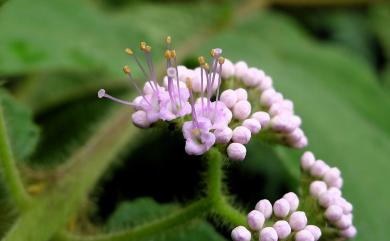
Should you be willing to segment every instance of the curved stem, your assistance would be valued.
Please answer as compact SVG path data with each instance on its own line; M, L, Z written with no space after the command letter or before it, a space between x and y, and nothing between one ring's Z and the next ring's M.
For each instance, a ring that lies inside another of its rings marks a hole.
M214 213L225 221L225 220L234 225L246 225L246 216L237 209L228 203L227 199L223 193L223 177L224 179L223 170L223 161L224 157L222 153L216 148L212 148L206 155L206 160L208 161L207 178L207 197L212 205L213 208L212 211Z
M19 209L23 210L27 209L30 203L30 198L25 190L17 168L15 162L7 134L6 125L4 118L3 113L2 107L0 105L0 163L7 188L10 194L14 200L16 204Z
M208 200L202 199L193 203L184 208L177 211L163 218L157 220L153 222L134 228L130 230L104 235L100 235L89 237L77 236L69 234L63 234L55 240L66 241L123 241L140 240L151 236L164 231L171 228L176 227L192 220L205 214L210 206Z

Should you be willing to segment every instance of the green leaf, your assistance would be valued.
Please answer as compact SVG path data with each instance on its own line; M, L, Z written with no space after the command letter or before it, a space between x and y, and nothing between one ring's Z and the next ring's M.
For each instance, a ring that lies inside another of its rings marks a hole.
M9 137L15 159L19 161L25 161L34 150L38 140L39 136L39 129L37 125L33 122L31 111L23 105L19 104L5 89L0 89L0 100L2 107L3 105L5 119L8 130Z
M263 13L213 38L204 46L219 46L224 49L225 56L234 60L243 60L248 61L250 65L262 68L273 77L275 85L287 98L291 98L295 104L297 113L303 117L303 127L309 138L310 144L309 149L314 151L317 157L325 160L332 165L336 165L341 168L345 181L344 195L355 205L355 222L359 231L359 235L356 240L388 240L387 224L380 217L390 217L390 210L385 208L390 197L387 185L387 172L390 168L389 158L390 154L390 101L388 94L381 89L373 72L364 62L355 58L341 48L324 43L315 42L293 21L289 18L275 14ZM281 157L296 157L300 152L289 151L284 148L278 148ZM299 169L298 159L284 158L287 167Z
M120 204L108 220L106 226L109 231L118 231L144 224L163 217L178 209L178 206L174 204L160 204L149 198L140 198L130 202L125 202ZM177 241L196 241L200 240L221 241L226 240L214 230L211 225L204 221L196 221L178 228L174 228L174 230L169 230L161 234L157 234L149 239L147 240L160 241L168 240Z
M377 35L381 44L385 51L386 57L387 55L387 60L390 61L390 30L388 26L388 25L390 21L390 4L388 3L381 3L383 4L378 4L373 6L370 10L370 17L373 29Z

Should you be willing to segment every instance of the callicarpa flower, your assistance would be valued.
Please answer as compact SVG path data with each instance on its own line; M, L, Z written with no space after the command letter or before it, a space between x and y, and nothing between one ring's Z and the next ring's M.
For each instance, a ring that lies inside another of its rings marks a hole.
M211 59L208 63L204 56L198 57L199 67L192 69L177 64L176 52L172 47L171 37L167 37L165 55L166 63L165 76L159 79L154 67L151 54L152 48L145 42L140 42L140 49L146 60L146 69L133 49L127 48L126 53L132 57L143 74L144 83L139 82L133 76L130 67L126 66L122 69L139 95L131 101L122 100L110 95L103 89L99 90L98 98L106 98L130 106L134 111L131 117L133 124L140 128L149 128L160 122L172 122L181 129L185 140L185 151L190 155L202 155L216 145L223 146L229 158L233 160L244 160L247 152L245 145L249 143L252 137L263 135L266 139L295 148L304 148L308 143L307 138L301 128L301 118L294 114L294 107L292 101L284 98L282 94L274 89L272 78L265 74L263 70L249 66L243 61L233 63L222 56L222 49L218 48L210 50Z

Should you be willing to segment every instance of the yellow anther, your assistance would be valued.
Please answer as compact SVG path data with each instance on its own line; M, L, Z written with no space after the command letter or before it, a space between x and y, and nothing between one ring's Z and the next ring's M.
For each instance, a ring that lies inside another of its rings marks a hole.
M200 135L200 130L198 129L194 129L191 131L193 135L197 136Z
M225 58L223 57L219 57L218 60L219 64L221 64L221 65L225 62Z
M209 65L206 63L204 63L203 66L204 69L208 71L209 69Z
M166 38L166 42L167 44L171 44L172 40L171 41L171 36L167 36Z
M123 67L123 71L126 75L127 74L131 73L131 71L130 67L126 66Z
M27 188L27 192L32 195L37 195L41 193L45 190L46 186L47 185L43 182L38 183L34 184L28 186Z
M140 49L143 51L145 51L147 45L146 42L140 42Z
M186 80L186 85L189 90L192 91L192 79L189 77L187 77Z
M126 48L125 51L128 55L133 55L134 53L132 49L130 48Z
M206 62L204 57L203 56L199 56L201 57L198 57L198 60L200 65L204 65Z
M175 58L176 56L176 51L174 49L170 51L170 56L171 58Z
M211 49L210 54L213 58L215 55L215 49Z
M170 59L170 50L166 50L164 54L164 56L166 59Z
M145 48L146 53L147 52L151 52L151 48L152 50L151 46L147 45Z

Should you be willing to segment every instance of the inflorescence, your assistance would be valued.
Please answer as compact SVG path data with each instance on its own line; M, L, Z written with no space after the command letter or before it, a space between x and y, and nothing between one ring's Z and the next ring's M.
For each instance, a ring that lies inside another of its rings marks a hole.
M146 42L140 42L140 48L146 60L147 68L144 67L133 50L129 48L125 50L128 55L132 56L144 76L143 89L133 76L130 68L126 65L123 70L139 95L132 101L121 100L110 95L102 88L98 93L99 98L108 98L119 103L131 106L135 111L132 115L132 121L137 127L148 128L161 121L176 123L181 127L185 141L185 151L191 155L202 155L215 145L225 146L227 154L231 160L243 160L246 155L246 145L250 140L252 136L262 133L270 139L293 148L304 148L308 143L307 139L300 126L302 121L300 117L294 114L293 101L284 98L282 94L274 89L272 78L265 74L263 70L248 66L244 61L240 61L235 64L222 56L222 49L218 48L210 50L211 62L207 62L204 56L198 57L199 67L192 70L177 64L176 52L172 47L171 38L167 36L165 53L166 65L166 75L159 81L152 61L151 48Z
M301 118L295 114L293 102L287 99L273 87L273 79L260 69L249 66L243 61L233 63L222 56L222 49L216 48L210 51L211 61L207 62L204 56L198 57L199 67L192 69L177 64L176 52L172 47L172 39L167 36L164 56L166 61L166 75L159 80L153 64L150 46L144 42L140 42L140 49L146 60L146 69L132 49L128 48L124 51L134 59L144 77L144 82L140 83L133 77L131 67L125 66L123 70L139 95L131 101L122 100L110 95L103 89L98 91L98 98L106 98L133 107L132 121L138 128L150 128L161 122L168 122L181 129L185 140L185 151L191 155L202 155L215 145L225 151L230 160L244 160L246 155L246 146L254 135L259 135L264 140L271 141L294 148L305 148L309 142L301 127ZM234 241L249 241L256 237L261 241L291 240L302 241L317 241L322 237L347 239L355 236L357 231L353 224L352 205L342 195L343 181L340 170L336 167L329 167L323 160L316 160L312 152L305 152L301 158L302 177L300 194L301 198L292 192L286 194L272 205L270 201L265 199L258 201L256 208L247 215L247 227L239 226L233 229L231 236ZM308 225L308 219L314 224Z

